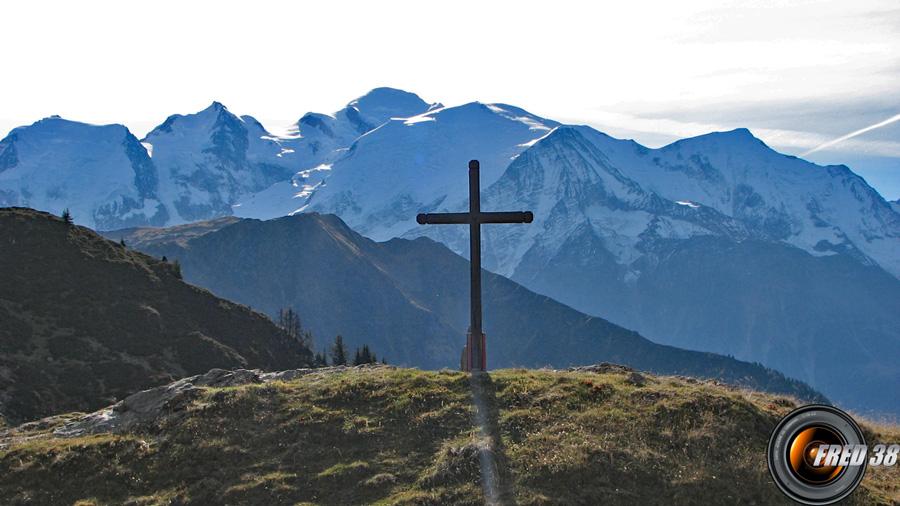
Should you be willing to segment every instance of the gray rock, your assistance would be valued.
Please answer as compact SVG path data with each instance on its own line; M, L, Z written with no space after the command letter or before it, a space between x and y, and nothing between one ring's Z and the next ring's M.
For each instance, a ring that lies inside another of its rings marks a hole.
M111 406L72 420L53 430L54 435L60 437L78 437L86 434L109 433L120 433L153 428L164 416L170 416L181 411L194 400L201 395L204 388L213 387L223 387L265 383L273 381L287 381L313 374L330 374L350 369L372 369L393 367L379 364L369 364L354 367L342 366L313 369L299 369L264 373L257 370L240 369L229 371L221 369L213 369L206 373L182 379L167 385L145 390L131 395ZM52 417L45 423L50 424L54 417Z

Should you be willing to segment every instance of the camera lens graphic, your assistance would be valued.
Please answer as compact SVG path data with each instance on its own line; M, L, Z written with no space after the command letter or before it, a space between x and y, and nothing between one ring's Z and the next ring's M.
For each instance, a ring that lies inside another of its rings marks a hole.
M865 444L862 433L857 424L844 412L834 407L822 405L808 405L793 411L780 422L770 438L767 455L769 469L776 484L788 497L803 504L816 505L832 504L848 496L859 484L865 472L866 462L859 466L826 465L823 460L816 466L816 460L822 445L846 445Z
M844 467L838 466L814 465L821 445L842 445L847 443L832 427L819 426L811 426L798 431L793 437L788 448L788 457L791 469L797 477L809 483L824 485L836 479L843 473Z

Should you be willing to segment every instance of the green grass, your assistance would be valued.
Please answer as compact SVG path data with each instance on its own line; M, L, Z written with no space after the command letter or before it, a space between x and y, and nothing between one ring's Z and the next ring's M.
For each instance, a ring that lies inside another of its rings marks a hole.
M0 442L0 494L7 503L64 504L168 504L173 501L194 504L483 504L469 376L460 373L377 368L305 376L294 381L209 389L183 411L172 413L144 433L61 439L50 437L45 429L21 433ZM627 374L563 373L527 370L506 370L493 373L481 385L489 404L489 432L496 437L493 449L505 500L522 505L561 504L788 504L771 482L764 462L766 441L775 422L795 406L791 399L733 389L707 382L650 376L642 387L629 382ZM900 473L896 468L871 470L853 499L855 504L888 504L900 500ZM900 432L891 426L867 426L869 440L898 441Z

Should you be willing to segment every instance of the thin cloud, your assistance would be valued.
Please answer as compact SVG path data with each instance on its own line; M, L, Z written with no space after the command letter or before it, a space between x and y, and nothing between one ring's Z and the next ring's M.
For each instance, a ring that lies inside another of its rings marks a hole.
M900 121L900 113L882 121L855 131L822 144L801 154L800 156L806 156L815 152L837 144L865 133L891 124Z

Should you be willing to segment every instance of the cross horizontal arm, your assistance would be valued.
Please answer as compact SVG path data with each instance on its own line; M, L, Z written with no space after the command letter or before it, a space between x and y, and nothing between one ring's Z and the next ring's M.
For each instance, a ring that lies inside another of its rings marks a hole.
M523 212L481 212L478 216L478 221L481 223L531 223L533 220L533 213L529 211Z
M531 223L533 220L533 213L529 211L523 212L483 212L475 214L478 223ZM467 224L471 222L472 213L423 213L417 215L416 221L420 224Z
M417 215L416 220L419 224L466 224L470 223L470 213L423 213Z

